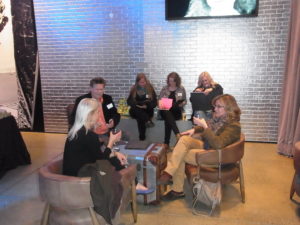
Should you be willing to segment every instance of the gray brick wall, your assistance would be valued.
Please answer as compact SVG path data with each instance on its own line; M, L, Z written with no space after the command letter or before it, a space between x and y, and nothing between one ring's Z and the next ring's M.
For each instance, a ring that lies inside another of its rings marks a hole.
M239 18L224 18L172 21L165 21L165 0L129 0L125 1L115 0L77 0L73 1L41 0L34 0L40 58L45 124L46 132L66 132L67 128L65 109L66 105L73 102L75 98L87 91L89 80L96 76L102 76L108 81L107 93L112 95L116 102L121 98L126 97L137 72L146 72L158 92L165 83L166 76L169 72L176 71L181 75L184 85L188 93L194 89L197 78L201 71L209 71L215 80L223 86L225 93L230 93L236 97L243 111L242 120L243 131L249 141L260 141L273 142L277 140L277 132L281 92L283 79L291 0L259 0L259 17ZM190 105L186 105L186 111L190 113Z

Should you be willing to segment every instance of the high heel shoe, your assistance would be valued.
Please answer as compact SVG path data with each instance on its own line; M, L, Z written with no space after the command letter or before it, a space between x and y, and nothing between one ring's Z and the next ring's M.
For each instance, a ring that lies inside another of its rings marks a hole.
M136 193L139 194L149 194L155 191L156 190L152 188L152 189L146 187L140 183L139 182L136 186Z

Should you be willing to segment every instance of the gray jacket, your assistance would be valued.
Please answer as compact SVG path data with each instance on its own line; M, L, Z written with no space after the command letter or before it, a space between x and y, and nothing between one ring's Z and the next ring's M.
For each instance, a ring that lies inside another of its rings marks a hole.
M90 189L91 195L94 205L94 210L105 219L107 223L112 224L112 220L114 217L120 206L122 196L123 192L123 188L121 182L121 174L117 172L108 160L97 160L96 163L87 164L80 169L78 176L83 177L91 177Z

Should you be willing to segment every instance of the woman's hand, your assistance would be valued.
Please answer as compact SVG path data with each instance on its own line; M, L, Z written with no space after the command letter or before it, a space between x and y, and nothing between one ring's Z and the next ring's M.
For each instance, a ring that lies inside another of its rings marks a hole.
M198 126L200 126L204 128L205 129L208 127L206 122L205 119L201 118L193 117L193 123L197 125Z
M113 119L110 119L108 124L107 125L108 128L113 128L114 127L114 123Z
M197 88L197 90L196 88L194 92L203 92L204 89L202 88Z
M192 136L194 133L195 132L194 129L189 129L191 130L187 130L179 134L183 135L187 135Z
M164 110L165 110L164 106L161 100L160 101L159 99L158 104L159 109Z
M136 107L143 109L147 109L147 105L136 105Z
M122 131L120 131L115 134L112 133L114 132L110 132L109 140L107 146L108 148L112 149L113 145L117 142L120 141L120 140L122 136Z
M214 89L210 88L207 88L209 89L207 89L203 92L206 96L207 95Z
M126 156L119 152L115 152L115 155L119 160L122 166L123 165L127 165L128 164Z

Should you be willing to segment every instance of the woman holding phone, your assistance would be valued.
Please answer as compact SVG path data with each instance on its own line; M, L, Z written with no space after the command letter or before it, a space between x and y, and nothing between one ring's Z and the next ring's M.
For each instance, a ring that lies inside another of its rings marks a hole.
M196 158L196 153L200 153L207 150L204 149L221 149L239 140L241 133L240 117L241 111L234 97L228 94L224 95L220 95L214 98L212 103L214 107L213 119L206 121L202 118L201 119L193 117L194 122L197 126L192 129L182 132L182 136L176 145L166 167L158 181L159 184L168 184L172 178L173 182L171 191L162 197L162 200L167 200L165 201L174 200L184 197L183 187L185 176L184 169L185 171L185 162L193 165L197 165ZM197 138L195 138L194 134L198 134Z

